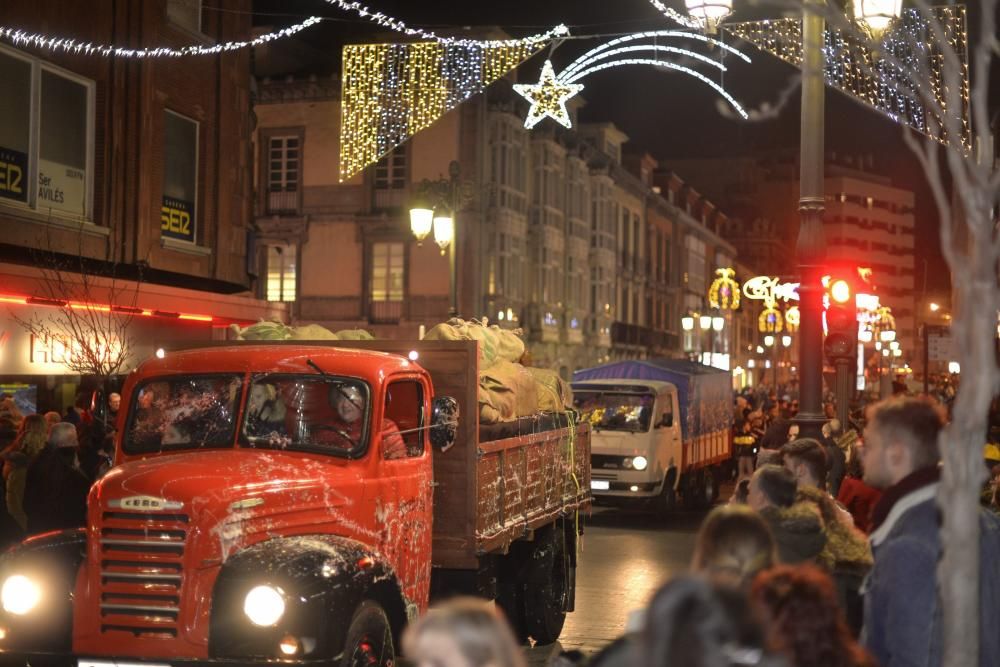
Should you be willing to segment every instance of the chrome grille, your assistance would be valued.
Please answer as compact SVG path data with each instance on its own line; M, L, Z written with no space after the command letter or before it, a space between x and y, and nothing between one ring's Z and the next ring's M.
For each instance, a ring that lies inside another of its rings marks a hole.
M100 536L101 562L101 594L100 601L101 629L103 633L123 632L138 636L176 638L184 578L183 559L185 551L189 518L185 514L118 511L104 512Z

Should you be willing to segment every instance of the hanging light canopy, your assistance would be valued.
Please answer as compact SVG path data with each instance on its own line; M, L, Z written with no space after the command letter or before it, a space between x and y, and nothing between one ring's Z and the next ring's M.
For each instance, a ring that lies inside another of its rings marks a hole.
M902 0L854 0L854 19L868 29L874 36L878 36L888 30L895 21L900 18L902 9Z
M706 32L714 34L717 30L719 25L732 11L732 0L685 0L686 8L690 16L700 22L703 28Z

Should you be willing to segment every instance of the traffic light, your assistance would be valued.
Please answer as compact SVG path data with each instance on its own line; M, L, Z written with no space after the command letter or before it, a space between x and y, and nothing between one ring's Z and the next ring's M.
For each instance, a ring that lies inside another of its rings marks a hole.
M826 282L827 294L826 326L827 333L824 343L824 353L830 363L851 362L856 358L858 325L855 292L856 281L846 273L840 274L832 274Z

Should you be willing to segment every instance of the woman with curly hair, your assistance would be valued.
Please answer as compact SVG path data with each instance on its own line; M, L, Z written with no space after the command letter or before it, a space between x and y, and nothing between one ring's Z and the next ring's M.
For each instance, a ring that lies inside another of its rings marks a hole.
M852 637L843 613L838 604L833 582L825 572L812 565L779 566L762 573L753 582L750 595L751 602L767 622L769 647L785 655L789 662L797 667L876 667L875 661Z
M27 415L22 421L15 439L0 455L4 459L3 472L6 488L5 497L7 511L14 519L23 531L27 529L27 516L23 508L23 500L28 466L44 448L47 441L48 424L42 414Z
M403 652L408 662L416 667L526 667L526 662L507 622L491 603L473 598L455 598L434 609L408 628L403 637Z

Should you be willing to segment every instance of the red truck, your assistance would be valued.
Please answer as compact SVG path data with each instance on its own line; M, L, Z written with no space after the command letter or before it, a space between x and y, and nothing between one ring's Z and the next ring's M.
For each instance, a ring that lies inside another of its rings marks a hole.
M521 637L554 642L573 606L579 513L590 505L589 428L564 415L542 415L495 427L478 426L477 415L477 347L474 341L425 341L417 343L246 344L174 352L142 364L125 382L114 466L89 492L87 528L32 536L0 559L0 661L104 667L130 665L267 664L391 665L405 624L427 609L431 595L461 593L497 598Z

